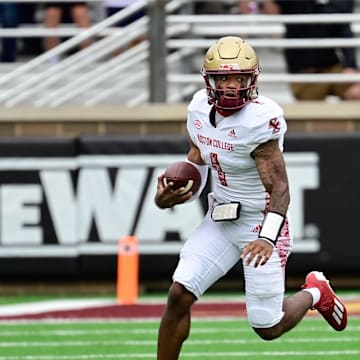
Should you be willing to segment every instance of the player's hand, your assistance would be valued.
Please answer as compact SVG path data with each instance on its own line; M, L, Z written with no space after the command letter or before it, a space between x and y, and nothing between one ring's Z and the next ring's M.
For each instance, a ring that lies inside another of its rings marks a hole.
M265 265L271 256L273 251L273 245L267 241L263 239L259 238L259 239L253 241L246 245L241 254L240 258L244 260L246 258L245 264L248 266L254 261L254 266L255 268L261 265L261 266Z
M155 201L156 205L160 208L170 208L175 205L183 203L188 200L192 197L192 192L189 192L183 195L179 195L184 189L183 187L173 190L173 182L169 182L166 187L163 182L164 174L163 174L158 177L157 190L155 197Z

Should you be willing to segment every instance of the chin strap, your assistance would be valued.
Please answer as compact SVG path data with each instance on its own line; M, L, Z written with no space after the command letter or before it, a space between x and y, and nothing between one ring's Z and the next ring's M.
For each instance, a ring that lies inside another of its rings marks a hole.
M200 165L190 161L191 160L186 159L186 163L187 162L191 164L195 167L196 167L200 174L201 178L201 184L198 191L186 202L190 202L196 200L201 194L206 185L208 176L208 166L206 165Z
M226 117L233 115L233 114L237 111L239 110L224 111L226 110L217 109L217 111L221 116Z

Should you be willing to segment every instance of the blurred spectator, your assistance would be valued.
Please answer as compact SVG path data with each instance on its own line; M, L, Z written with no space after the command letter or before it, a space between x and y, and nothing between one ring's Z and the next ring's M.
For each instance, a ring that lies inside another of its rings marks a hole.
M90 13L88 5L86 2L49 2L45 3L44 24L46 28L56 28L63 20L63 16L70 15L73 21L78 27L83 28L87 28L91 26L90 16L89 13ZM46 37L44 43L46 50L50 50L59 44L59 39L56 37ZM92 40L88 39L80 46L85 47L91 44ZM58 61L55 58L54 61Z
M224 2L204 1L199 1L194 3L194 13L197 14L226 14L226 11L229 10L227 6Z
M34 26L38 24L38 20L37 20L36 16L40 7L39 2L23 2L19 3L20 13L20 18L19 20L20 24L25 24ZM30 56L34 56L40 55L43 51L42 37L22 37L21 40L21 45L19 51L20 55Z
M255 14L259 12L259 5L257 1L253 0L239 0L238 5L238 9L240 14Z
M289 73L357 73L356 48L322 48L288 48L284 50L285 58ZM260 11L266 14L315 14L338 13L352 13L354 8L354 0L295 0L291 1L281 0L267 0L262 2ZM290 86L292 93L297 100L324 100L328 96L336 96L344 100L355 100L360 99L360 83L335 83L291 83ZM286 24L286 38L352 38L353 36L350 23L323 23L312 23L310 24ZM246 11L245 5L242 4L242 10ZM248 3L248 1L238 1L241 3Z
M105 0L106 12L106 13L108 17L113 15L119 11L120 11L133 4L136 0ZM139 10L125 19L117 23L117 25L122 27L131 24L131 23L145 15L145 10L141 9L143 10Z
M2 2L0 5L0 14L2 26L4 28L17 28L19 25L19 4L15 2ZM1 62L15 62L17 55L17 37L3 37L1 41L1 47L2 45L1 54Z
M133 4L137 0L105 0L106 14L107 17L111 16L120 11ZM120 27L124 27L128 25L146 15L146 9L140 9L131 15L127 17L123 20L118 22L116 25ZM145 36L141 36L136 39L129 44L127 48L130 48L135 45L144 40L145 40ZM126 49L119 49L112 54L117 55L122 51Z

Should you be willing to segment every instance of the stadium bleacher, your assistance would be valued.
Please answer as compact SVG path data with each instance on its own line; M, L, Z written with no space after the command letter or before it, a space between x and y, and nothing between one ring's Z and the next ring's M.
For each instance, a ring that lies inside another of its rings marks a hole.
M46 29L40 24L32 27L26 24L16 29L0 29L0 36L36 36L43 37L54 33L65 36L73 36L57 48L36 58L22 57L15 63L0 63L0 85L3 89L0 98L0 105L11 107L18 105L29 105L38 107L70 105L88 106L105 105L123 105L136 106L150 102L149 86L150 88L149 61L156 61L150 46L146 41L137 48L128 50L114 59L109 55L117 45L124 43L139 35L149 33L149 26L153 26L147 17L121 29L114 27L116 21L147 5L147 1L139 1L111 19L105 19L99 15L99 1L92 0L93 16L97 21L92 28L82 31L69 24L64 24L57 29ZM171 0L166 6L167 40L166 44L168 56L166 60L167 81L160 78L158 87L166 86L168 90L165 102L170 103L186 102L193 92L203 86L199 70L204 50L213 38L231 33L243 35L252 43L259 53L263 70L260 86L261 92L268 94L280 103L293 103L294 100L288 89L288 82L292 78L287 74L281 48L291 45L282 37L286 16L252 15L184 15L181 11L183 6L191 4L191 1ZM84 37L99 36L99 41L90 48L74 54L64 56L64 60L54 66L49 61L53 55L64 54L81 42ZM346 16L346 21L350 21L356 34L360 33L360 13L358 12L360 1L356 1L356 13ZM333 14L333 21L345 21L343 14ZM360 57L360 40L356 36L351 43L358 48ZM321 21L322 14L314 17L312 21ZM309 46L322 46L320 41L313 45L308 41ZM165 60L157 59L160 65ZM137 84L142 81L141 90ZM330 98L330 102L336 101Z

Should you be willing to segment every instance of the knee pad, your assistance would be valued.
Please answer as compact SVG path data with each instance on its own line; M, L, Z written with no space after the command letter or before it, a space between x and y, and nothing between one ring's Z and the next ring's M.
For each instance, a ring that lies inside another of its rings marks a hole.
M284 314L282 310L283 304L283 297L282 293L272 297L258 298L260 297L247 298L247 308L248 320L250 324L253 328L269 328L278 324L281 320Z
M273 254L268 263L264 266L256 269L252 267L245 267L246 295L247 310L249 323L255 328L269 328L279 323L283 315L284 285L284 280L279 257Z

